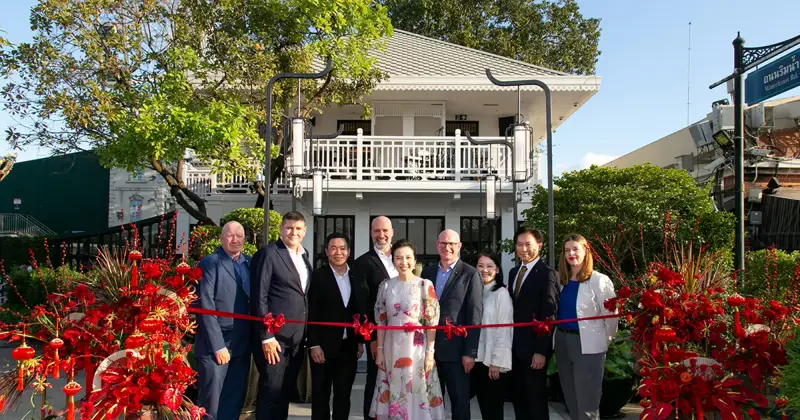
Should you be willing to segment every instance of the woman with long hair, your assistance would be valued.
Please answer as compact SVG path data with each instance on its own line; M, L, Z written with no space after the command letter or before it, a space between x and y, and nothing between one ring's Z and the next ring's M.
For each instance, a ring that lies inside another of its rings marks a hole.
M507 373L512 369L512 355L513 327L508 327L481 329L476 363L471 372L471 389L477 397L483 419L504 419L504 406L506 390ZM482 324L508 324L513 323L513 304L509 293L503 281L499 258L495 253L487 250L480 253L476 267L484 284Z
M616 335L618 324L618 318L574 321L557 325L554 340L556 359L561 383L570 417L574 420L599 419L599 409L606 352L610 343ZM557 320L568 320L610 314L604 305L605 301L616 296L612 282L608 276L593 270L593 260L589 245L584 236L574 233L565 238L559 265L560 299L557 314Z
M441 388L434 360L435 330L377 330L377 352L375 361L379 370L370 415L378 420L398 419L413 420L445 420L445 414ZM416 263L416 249L410 241L402 239L392 245L393 262L399 276L385 280L380 284L375 308L376 324L386 326L437 326L439 319L439 305L433 284L428 280L422 279L413 273Z

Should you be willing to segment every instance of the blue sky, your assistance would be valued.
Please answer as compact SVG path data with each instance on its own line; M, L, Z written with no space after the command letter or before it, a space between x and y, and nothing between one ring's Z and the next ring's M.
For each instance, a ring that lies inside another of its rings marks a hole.
M579 0L583 15L601 18L600 57L596 73L604 78L599 93L559 128L554 137L554 167L556 174L565 170L582 168L592 163L603 163L612 157L622 155L684 127L687 121L687 90L688 22L692 22L691 68L689 120L695 121L708 114L712 102L727 96L724 86L709 91L708 86L732 71L732 41L740 30L748 46L761 46L784 40L800 34L797 18L800 14L800 1L783 0L763 3L759 7L753 1L731 0L686 0L658 2L635 0ZM6 4L0 17L0 27L13 43L30 40L29 9L36 2L32 0L17 0L11 5ZM20 161L48 156L48 151L33 148L20 153ZM5 113L0 112L0 134L12 122ZM6 142L0 140L0 156L10 151ZM781 96L800 95L800 88Z

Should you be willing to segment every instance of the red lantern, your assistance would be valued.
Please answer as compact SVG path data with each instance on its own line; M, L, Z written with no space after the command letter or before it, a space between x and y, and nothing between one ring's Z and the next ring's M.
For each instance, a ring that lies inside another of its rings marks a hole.
M188 274L191 269L191 268L187 263L183 262L181 262L181 263L177 265L175 269L177 274L183 276L187 274Z
M161 320L153 318L148 318L139 323L139 329L147 333L151 334L157 332L162 328L163 324Z
M68 410L66 416L66 420L74 420L74 414L75 410L74 401L74 396L78 394L81 390L80 384L74 381L71 381L63 387L62 390L68 397Z
M739 306L744 305L746 301L744 297L743 297L737 293L735 293L729 297L728 296L727 302L734 310L734 333L737 338L741 338L742 334L742 330L739 310Z
M734 293L734 294L727 298L727 304L733 307L738 307L744 305L746 301L744 297L743 297L737 293Z
M138 272L137 261L142 260L142 253L134 248L128 255L128 257L133 263L131 271L131 279L130 281L131 289L136 289L138 286Z
M128 255L129 259L134 262L138 261L142 259L142 254L139 250L133 249L135 250L130 251Z
M17 388L19 392L24 390L24 386L23 382L24 378L23 367L23 362L32 359L35 355L35 350L29 346L23 341L22 345L16 348L12 352L12 356L18 363L18 384Z
M654 337L654 341L661 343L666 343L673 342L677 341L677 335L671 327L667 326L663 326L655 332Z
M136 349L142 347L146 342L146 337L141 334L134 334L126 338L125 343L126 349Z
M62 339L57 337L53 339L49 342L50 347L54 349L54 370L53 379L59 379L60 376L59 371L59 364L60 366L59 357L59 349L63 347L65 343Z

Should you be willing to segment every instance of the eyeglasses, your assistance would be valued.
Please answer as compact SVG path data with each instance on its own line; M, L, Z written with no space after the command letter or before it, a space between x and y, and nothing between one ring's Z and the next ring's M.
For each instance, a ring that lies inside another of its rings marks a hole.
M455 248L456 247L461 243L458 242L437 242L438 246L443 247L447 247L447 246Z

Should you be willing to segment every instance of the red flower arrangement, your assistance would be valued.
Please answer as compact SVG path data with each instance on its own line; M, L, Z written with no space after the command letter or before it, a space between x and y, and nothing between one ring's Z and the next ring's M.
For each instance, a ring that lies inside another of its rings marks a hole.
M19 368L0 377L0 412L15 407L24 388L32 385L42 396L42 409L45 405L43 390L49 387L48 377L56 378L62 369L72 385L64 389L70 400L82 389L85 395L80 405L81 419L106 419L151 410L157 411L165 418L200 420L206 413L184 396L185 390L195 382L196 374L185 358L192 348L185 339L194 332L196 326L186 309L197 299L193 284L200 280L201 271L182 262L173 267L168 261L157 259L144 259L138 250L119 256L114 256L102 249L97 258L97 268L80 279L57 279L58 290L48 292L45 304L32 308L29 316L21 317L19 323L0 325L0 338L12 341L22 340L39 341L45 344L42 354L30 355L26 347L21 346ZM86 383L82 386L74 381L75 371L81 369L86 373ZM70 402L66 417L73 417L74 405ZM6 386L13 382L22 388Z

